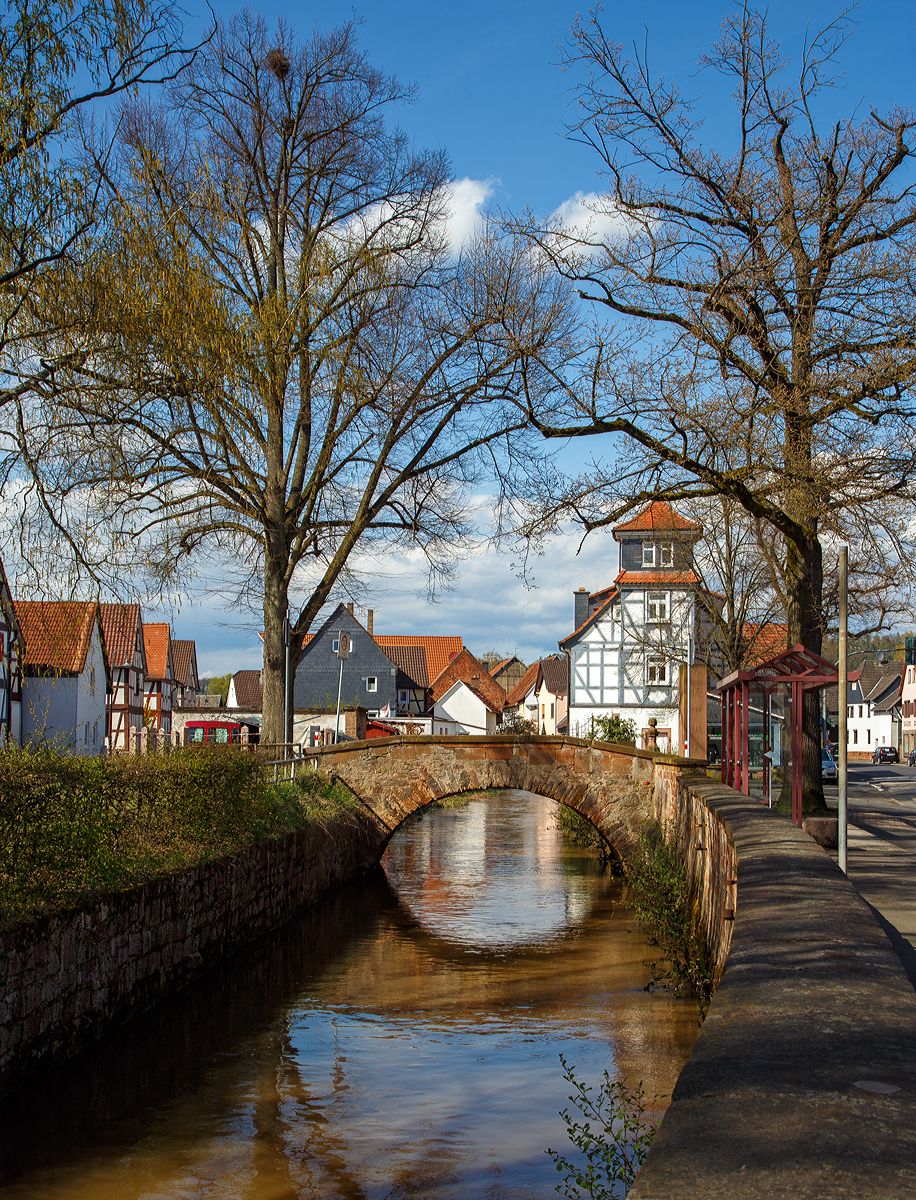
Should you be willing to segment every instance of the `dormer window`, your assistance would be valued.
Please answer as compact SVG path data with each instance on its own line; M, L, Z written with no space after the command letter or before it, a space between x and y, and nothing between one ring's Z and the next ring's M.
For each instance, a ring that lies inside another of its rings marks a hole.
M674 567L674 546L672 542L664 542L659 545L660 553L660 563L661 567L666 568Z
M642 545L642 567L647 568L670 568L674 566L674 542L652 542L644 541Z
M654 542L643 542L642 547L642 565L645 567L654 567L656 564L656 546Z

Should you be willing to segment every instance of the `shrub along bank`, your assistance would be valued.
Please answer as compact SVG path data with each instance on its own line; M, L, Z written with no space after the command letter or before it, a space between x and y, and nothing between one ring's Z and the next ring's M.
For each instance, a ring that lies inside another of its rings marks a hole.
M0 920L9 921L30 912L73 904L103 892L131 886L168 871L185 868L234 851L254 841L274 837L339 816L355 802L345 788L307 771L294 783L276 783L254 755L223 747L176 750L169 754L106 759L69 756L47 747L22 750L9 748L0 751Z

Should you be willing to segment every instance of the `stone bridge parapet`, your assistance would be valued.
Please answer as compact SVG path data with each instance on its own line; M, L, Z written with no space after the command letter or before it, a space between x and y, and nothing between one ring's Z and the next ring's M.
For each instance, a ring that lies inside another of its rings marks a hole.
M658 817L656 766L667 765L664 787L686 768L698 765L687 760L665 757L627 745L596 743L564 736L507 735L488 736L407 736L313 748L306 757L320 772L345 784L359 799L378 827L379 856L396 828L413 813L433 801L466 791L505 788L525 789L574 808L594 824L623 854L636 842L645 823Z

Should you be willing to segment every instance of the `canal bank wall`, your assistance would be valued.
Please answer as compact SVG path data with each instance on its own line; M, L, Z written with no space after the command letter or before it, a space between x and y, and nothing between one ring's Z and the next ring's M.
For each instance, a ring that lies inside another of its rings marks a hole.
M272 842L254 844L229 857L210 861L104 897L79 909L41 914L0 931L0 961L3 965L3 985L0 994L0 1096L8 1093L36 1072L63 1061L113 1027L153 1005L248 942L278 926L317 898L368 872L377 862L378 833L373 822L349 815L323 827L314 825Z
M688 1062L678 1080L654 1143L629 1195L631 1200L681 1200L686 1196L720 1200L759 1200L842 1197L870 1200L916 1196L916 993L873 913L825 851L786 818L722 785L683 775L675 782L656 781L657 818L679 826L689 870L709 884L703 900L717 961L727 943L720 981ZM716 935L716 905L722 918Z

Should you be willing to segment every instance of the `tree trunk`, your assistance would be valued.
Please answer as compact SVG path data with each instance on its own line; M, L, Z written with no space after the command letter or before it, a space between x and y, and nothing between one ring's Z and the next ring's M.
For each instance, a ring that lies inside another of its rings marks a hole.
M286 657L283 632L287 609L287 592L275 570L271 570L269 561L265 573L264 618L263 696L261 740L266 743L284 743L288 740L285 725L285 679Z
M817 534L812 534L802 546L787 540L786 573L789 645L799 644L817 654L821 653L823 631L821 617L823 582L822 551ZM803 703L803 726L801 756L801 767L803 775L803 808L805 812L822 811L826 808L821 773L821 726L819 690L811 689L805 693Z

